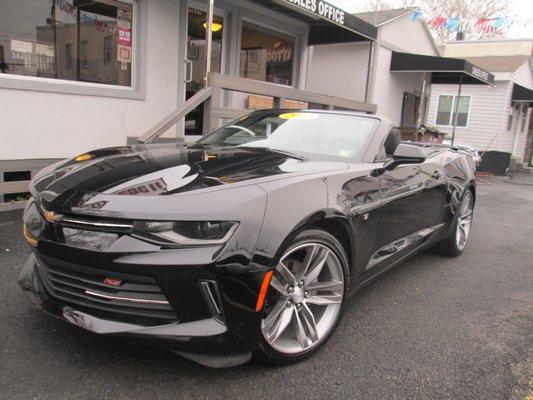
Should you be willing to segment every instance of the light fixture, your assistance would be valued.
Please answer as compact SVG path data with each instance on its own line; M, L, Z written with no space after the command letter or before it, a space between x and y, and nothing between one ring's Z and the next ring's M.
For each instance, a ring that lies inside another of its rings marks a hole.
M212 32L217 32L221 30L222 29L222 25L221 23L213 22L212 25ZM203 25L204 29L207 29L207 22L204 22Z

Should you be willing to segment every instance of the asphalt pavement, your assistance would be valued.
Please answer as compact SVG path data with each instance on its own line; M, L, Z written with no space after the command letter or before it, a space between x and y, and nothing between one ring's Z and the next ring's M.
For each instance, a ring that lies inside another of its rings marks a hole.
M362 290L350 300L349 308L337 333L315 357L297 365L283 368L268 367L256 362L225 370L207 369L168 352L134 346L116 339L96 336L49 317L29 306L16 284L16 278L29 252L20 234L20 212L0 213L0 399L257 399L527 399L533 399L533 174L519 176L506 182L500 179L479 187L474 224L469 244L461 258L448 258L425 252L415 256Z

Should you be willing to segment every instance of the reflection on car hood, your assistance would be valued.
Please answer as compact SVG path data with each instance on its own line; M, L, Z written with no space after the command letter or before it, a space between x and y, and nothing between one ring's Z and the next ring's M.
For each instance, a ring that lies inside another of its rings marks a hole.
M215 190L232 185L240 185L304 174L337 170L347 168L345 163L298 160L289 155L252 148L227 148L214 151L210 150L179 147L172 145L144 145L104 149L91 152L93 159L78 163L72 160L67 161L39 173L34 180L32 192L37 193L45 205L52 209L63 208L58 206L89 194L112 195L149 196L176 195L197 190Z

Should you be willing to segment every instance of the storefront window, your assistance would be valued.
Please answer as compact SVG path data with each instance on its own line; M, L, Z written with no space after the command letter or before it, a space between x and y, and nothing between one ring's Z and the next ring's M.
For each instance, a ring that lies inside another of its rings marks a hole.
M112 0L18 0L0 2L0 24L2 32L0 36L0 73L4 74L61 79L125 86L131 86L131 76L133 37L132 25L133 19L133 4Z
M240 68L240 76L245 78L270 82L287 85L293 85L293 79L294 46L295 42L294 38L244 21L242 30L241 45Z

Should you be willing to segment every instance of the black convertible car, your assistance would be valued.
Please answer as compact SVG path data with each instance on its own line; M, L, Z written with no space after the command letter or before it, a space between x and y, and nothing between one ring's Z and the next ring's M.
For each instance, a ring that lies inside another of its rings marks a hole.
M273 364L286 364L302 360L321 348L339 325L350 294L369 281L421 249L431 247L453 257L463 253L471 228L475 196L474 165L471 158L447 148L401 143L399 133L386 118L355 113L324 111L263 110L255 112L216 130L192 145L142 145L96 150L46 168L35 177L31 185L32 198L24 211L24 235L33 249L18 282L35 306L68 322L94 332L162 346L207 366L229 366L244 363L253 356Z

